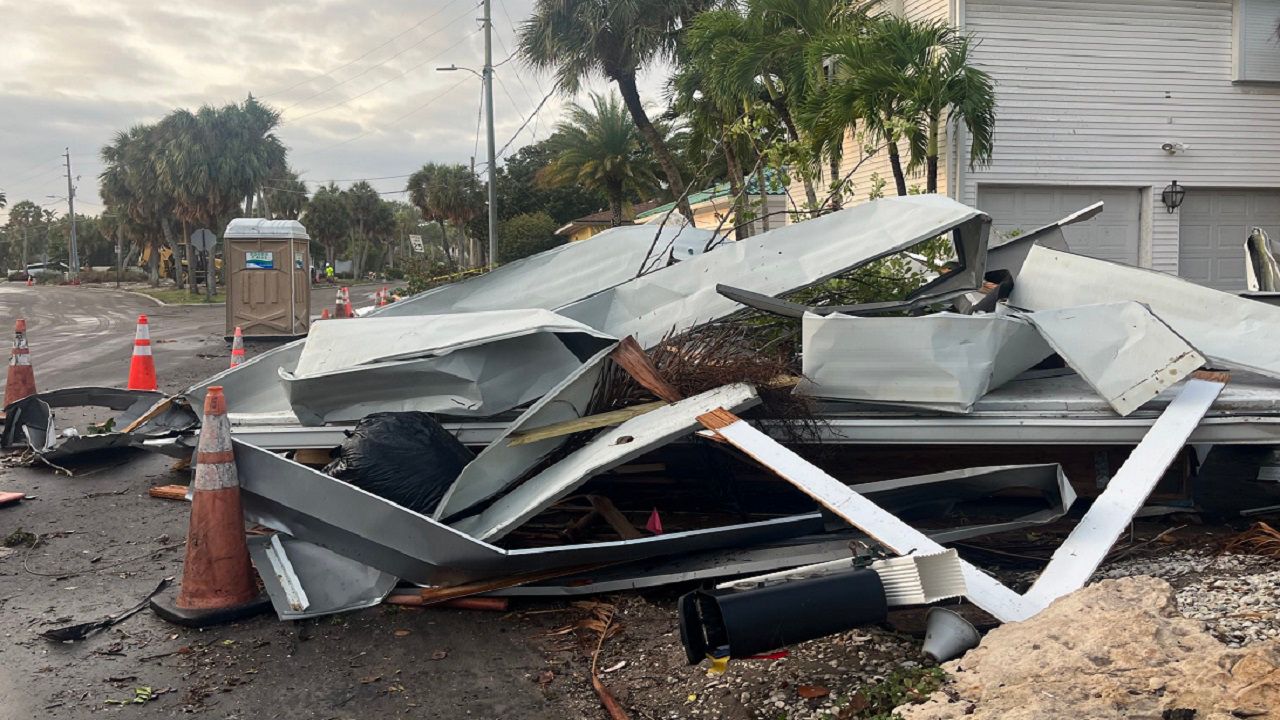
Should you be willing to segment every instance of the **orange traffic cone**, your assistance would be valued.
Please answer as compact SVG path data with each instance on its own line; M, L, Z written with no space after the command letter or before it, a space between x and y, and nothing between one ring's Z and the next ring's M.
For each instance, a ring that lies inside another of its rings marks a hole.
M26 286L30 287L34 285L34 280L29 274L28 277L26 281Z
M210 386L205 396L204 415L199 437L186 551L181 588L174 599L172 591L153 597L149 605L156 614L168 621L192 627L202 627L245 617L269 607L269 600L258 592L245 538L245 528L225 398L221 386Z
M158 389L149 333L149 325L147 315L139 315L127 388L131 390L143 390L154 391Z
M319 319L322 320L327 320L331 318L328 308L324 308Z
M385 286L378 292L378 297L377 306L382 307L388 304L387 296L388 292Z
M25 319L19 318L15 324L15 337L9 365L4 397L5 406L36 393L34 373L31 365L28 345L26 337L26 326Z
M356 317L352 305L350 298L350 293L349 288L343 288L344 317L348 318L352 318Z
M234 335L231 350L230 368L234 368L244 362L245 354L242 332L241 326L237 326L234 331Z

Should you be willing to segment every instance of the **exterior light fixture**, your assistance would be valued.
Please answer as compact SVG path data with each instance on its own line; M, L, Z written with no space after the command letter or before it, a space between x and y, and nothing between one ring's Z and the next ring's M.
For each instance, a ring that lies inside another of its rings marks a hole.
M1174 212L1183 202L1186 192L1184 187L1179 185L1175 179L1172 183L1164 188L1161 195L1161 199L1167 210L1170 213Z

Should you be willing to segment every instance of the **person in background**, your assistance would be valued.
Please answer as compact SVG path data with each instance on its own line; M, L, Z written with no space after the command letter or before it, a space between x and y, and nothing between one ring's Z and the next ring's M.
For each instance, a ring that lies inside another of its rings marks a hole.
M330 285L335 284L335 271L332 263L326 262L324 273L327 280Z

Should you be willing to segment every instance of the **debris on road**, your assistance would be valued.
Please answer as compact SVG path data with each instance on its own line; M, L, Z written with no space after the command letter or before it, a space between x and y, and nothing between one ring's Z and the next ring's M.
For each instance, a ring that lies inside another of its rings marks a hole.
M959 662L973 677L997 671L972 659L999 656L1006 635L1030 645L1048 623L1122 608L1103 591L1128 593L1141 582L1088 586L1130 524L1143 513L1237 513L1280 505L1280 354L1267 331L1280 326L1280 308L1155 273L1069 253L1062 228L1101 213L1100 203L1018 238L992 243L988 215L944 197L925 195L880 200L673 259L680 231L623 227L392 304L378 303L347 323L321 322L303 339L236 364L174 399L89 388L35 395L10 405L4 440L56 458L115 443L197 459L187 568L176 613L263 603L250 575L250 559L280 620L308 619L387 604L387 612L432 605L505 611L513 596L568 597L685 584L677 621L687 662L737 663L820 637L844 635L912 607L923 620L924 648L899 659L945 661L975 646L979 628L1006 622ZM626 696L607 689L637 664L627 657L598 667L605 640L622 630L613 605L602 605L562 634L592 633L590 686L610 717L626 717ZM992 569L991 555L1027 560L1025 554L970 541L1032 533L1069 515L1079 498L1088 502L1057 549L1043 541L1020 576ZM121 412L98 435L67 436L54 430L52 409L90 399ZM781 699L837 710L830 678L787 686ZM1189 690L1129 704L1142 710L1207 707ZM1233 545L1251 552L1274 551L1280 534L1263 525ZM1150 628L1168 618L1162 606L1115 619ZM1053 716L1057 703L1001 707L1003 711ZM955 679L980 717L989 699ZM207 405L196 448L190 402ZM948 712L956 702L935 699L910 713ZM150 489L154 497L186 498L181 485ZM961 597L987 614L980 619L958 610ZM1271 274L1266 256L1255 260L1262 285ZM350 297L340 289L334 307L346 317ZM869 690L855 702L881 706ZM246 543L243 522L257 527Z
M172 578L163 578L151 592L132 608L100 620L76 624L42 631L40 635L46 639L56 642L70 642L82 640L97 632L104 630L120 623L147 607L151 599L170 585Z

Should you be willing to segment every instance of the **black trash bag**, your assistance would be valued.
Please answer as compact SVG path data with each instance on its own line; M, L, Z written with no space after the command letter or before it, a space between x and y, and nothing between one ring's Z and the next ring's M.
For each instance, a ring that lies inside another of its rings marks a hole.
M421 514L431 513L452 483L475 455L426 412L383 412L369 415L358 422L339 449L337 458L324 468L325 473Z

